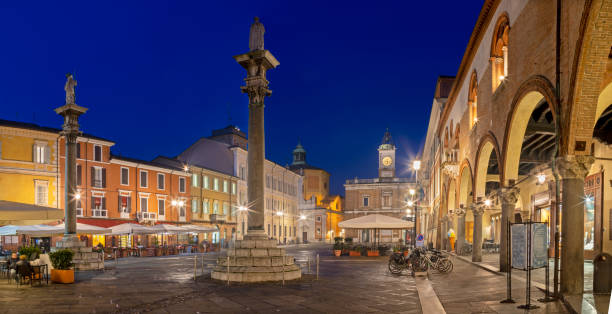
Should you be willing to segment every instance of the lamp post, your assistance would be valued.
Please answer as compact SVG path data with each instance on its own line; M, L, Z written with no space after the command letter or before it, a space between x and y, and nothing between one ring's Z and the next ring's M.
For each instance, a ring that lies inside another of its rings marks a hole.
M418 210L418 195L415 201L414 220L414 236L412 240L414 248L416 245L417 228ZM418 190L418 172L420 168L421 164L421 160L414 160L412 166L412 167L415 171L415 186ZM414 189L411 189L411 194L414 198L415 191L413 193Z

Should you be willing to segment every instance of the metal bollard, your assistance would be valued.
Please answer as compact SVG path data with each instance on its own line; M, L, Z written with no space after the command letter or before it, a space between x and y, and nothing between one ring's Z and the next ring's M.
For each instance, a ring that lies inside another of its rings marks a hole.
M307 264L308 268L308 272L310 275L310 268L311 270L310 263L311 265L310 260L310 256L308 256Z
M194 255L194 281L196 280L197 272L197 255Z
M118 262L116 250L114 254L116 265L116 269L118 265Z
M284 261L283 259L282 268L282 284L284 287L285 281L285 268Z
M227 256L227 274L226 272L227 280L227 284L229 287L230 282L229 278L230 274L230 258L231 257Z
M317 254L316 259L316 279L319 280L319 254Z
M203 254L201 261L202 261L201 264L201 272L203 276L204 273L204 256Z

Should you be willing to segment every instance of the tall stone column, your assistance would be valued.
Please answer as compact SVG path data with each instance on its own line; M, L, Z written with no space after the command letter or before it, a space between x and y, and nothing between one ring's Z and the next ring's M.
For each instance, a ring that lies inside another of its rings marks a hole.
M76 151L77 137L82 133L79 129L79 125L78 120L80 115L84 114L88 109L75 104L75 98L74 89L76 82L69 73L65 88L66 92L66 104L56 109L55 112L64 117L64 122L60 135L65 136L65 172L64 181L65 233L63 243L63 247L78 247L83 246L81 242L76 235L77 230L76 225L77 186L76 183L77 179L76 168Z
M518 200L519 193L519 189L515 187L508 188L502 188L501 195L501 205L502 209L501 222L500 256L500 260L499 258L501 272L507 272L509 268L507 260L508 258L507 250L508 248L508 223L514 222L514 214L515 205Z
M465 219L466 211L464 208L460 208L456 210L455 209L455 214L457 217L457 236L455 248L458 255L461 251L465 243Z
M590 169L594 161L594 157L590 156L564 156L557 159L557 167L562 177L562 207L561 215L562 219L561 234L562 251L561 254L561 275L560 290L562 294L579 294L583 293L584 283L584 203L585 196L584 191L584 180Z
M264 98L271 95L271 91L267 88L269 83L266 78L266 70L274 68L280 64L268 50L253 50L248 53L239 55L233 58L248 71L245 80L246 85L241 87L242 92L247 94L249 98L248 157L247 163L248 173L247 188L248 203L250 207L248 223L248 230L247 234L263 236L265 236L264 223L264 185L265 175L264 171L265 153L264 114Z
M483 217L484 209L483 205L470 204L470 208L472 211L474 219L473 230L473 237L472 262L482 262L482 253L483 231Z

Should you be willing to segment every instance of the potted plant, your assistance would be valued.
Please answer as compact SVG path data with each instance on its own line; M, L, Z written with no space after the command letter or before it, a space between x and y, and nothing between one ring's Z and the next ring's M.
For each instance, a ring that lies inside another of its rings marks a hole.
M353 246L349 252L349 256L361 256L361 254L362 248L358 245L354 246Z
M378 249L374 248L368 248L367 252L367 256L370 257L376 256L380 256Z
M49 254L50 259L54 269L51 270L51 278L52 282L59 283L74 283L74 269L72 269L73 263L74 251L67 249L62 249L56 251Z
M342 252L343 244L339 242L336 242L333 247L334 253L335 256L338 257L340 256Z
M409 250L407 246L402 246L402 249L404 257L407 257L409 254Z
M41 252L40 248L35 246L24 246L19 249L19 254L25 256L27 260L34 260L40 256Z

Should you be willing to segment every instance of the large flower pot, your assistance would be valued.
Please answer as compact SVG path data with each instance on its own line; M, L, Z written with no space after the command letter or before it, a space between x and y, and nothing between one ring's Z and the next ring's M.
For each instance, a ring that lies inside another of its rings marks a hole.
M338 257L341 255L342 250L334 250L334 254L337 258Z
M367 252L367 256L371 257L374 256L380 256L379 253L379 251L374 251L368 250Z
M403 256L406 257L409 255L409 251L405 250L407 251L403 251Z
M72 269L66 270L52 269L51 272L51 281L55 283L62 283L66 284L70 283L74 283L74 270Z
M349 251L349 256L361 256L361 252L359 251Z

